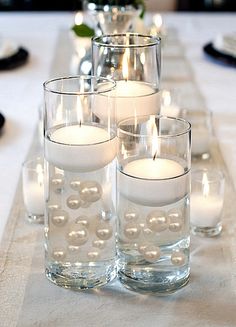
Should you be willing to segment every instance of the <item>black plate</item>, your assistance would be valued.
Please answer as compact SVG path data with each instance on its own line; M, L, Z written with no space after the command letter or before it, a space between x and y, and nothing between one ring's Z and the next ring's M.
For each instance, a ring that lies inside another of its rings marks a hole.
M221 52L215 49L212 43L207 43L203 48L204 53L206 54L216 61L220 63L229 65L235 67L236 67L236 57L234 56L229 55Z
M5 118L0 112L0 132L5 123Z
M25 49L21 47L20 47L16 53L11 56L8 57L3 59L0 59L0 70L6 70L13 69L22 65L26 63L28 59L29 55L28 51Z

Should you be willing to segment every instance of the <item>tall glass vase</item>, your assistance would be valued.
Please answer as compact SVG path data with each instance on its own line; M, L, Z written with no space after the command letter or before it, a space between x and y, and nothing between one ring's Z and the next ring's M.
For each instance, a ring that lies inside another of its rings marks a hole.
M54 79L44 83L45 101L44 133L45 137L44 145L46 164L46 185L45 260L46 276L54 283L60 286L77 290L101 286L107 283L116 276L116 260L115 237L116 232L114 194L113 190L115 186L112 182L114 174L114 166L113 161L116 155L116 135L115 122L108 113L113 112L113 101L109 95L115 86L115 82L105 79L98 78L91 76L79 76ZM101 98L99 102L103 110L107 111L106 119L99 120L94 113L97 97Z
M190 175L191 160L190 141L191 132L189 122L179 119L150 115L152 116L133 117L118 123L118 153L117 182L117 212L119 224L118 233L119 277L121 282L127 287L137 291L164 293L173 292L185 285L189 279L189 248L190 244L189 221Z

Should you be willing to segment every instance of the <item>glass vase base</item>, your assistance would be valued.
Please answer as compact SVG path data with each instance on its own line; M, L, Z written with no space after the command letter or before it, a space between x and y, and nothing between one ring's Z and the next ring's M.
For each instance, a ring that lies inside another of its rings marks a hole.
M43 224L44 222L44 215L43 215L28 214L27 213L26 218L29 223L36 224Z
M154 293L160 295L167 295L173 293L177 291L186 285L189 281L190 273L190 269L188 268L178 272L178 275L174 274L171 275L170 272L166 272L162 271L156 273L156 279L154 274L150 279L142 275L147 275L147 272L143 272L143 274L139 272L130 272L130 274L125 273L121 271L118 272L118 276L121 283L127 288L134 291L141 293Z
M192 225L191 228L191 230L192 234L203 237L214 237L220 235L220 234L222 230L222 223L220 223L215 226L216 227L200 227Z
M114 259L107 264L102 263L100 262L98 266L95 262L81 264L77 266L73 265L59 264L54 264L49 267L46 267L45 272L46 276L50 281L58 286L76 291L89 289L96 288L103 286L115 279L117 275L117 270Z

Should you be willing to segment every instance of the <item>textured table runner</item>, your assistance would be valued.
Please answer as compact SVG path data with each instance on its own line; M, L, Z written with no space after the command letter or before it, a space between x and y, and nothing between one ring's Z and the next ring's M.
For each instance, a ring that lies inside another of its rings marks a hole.
M193 166L198 165L211 166L216 165L224 171L226 178L226 186L225 203L223 217L223 231L221 236L209 239L191 236L191 275L189 284L174 294L160 297L153 295L144 295L126 290L118 281L96 290L76 292L58 287L49 282L44 274L43 225L31 225L26 222L21 189L21 180L19 183L0 249L0 327L7 327L15 326L22 327L35 326L62 327L79 326L83 327L96 326L108 327L153 326L201 326L228 327L236 325L236 249L235 230L236 194L225 166L216 140L213 140L211 152L212 157L211 161L199 163L193 162ZM167 85L182 85L182 90L191 101L193 105L205 103L197 89L191 72L191 68L177 42L173 40L168 47L177 48L178 52L166 51L166 60L171 60L173 67L175 62L181 62L183 70L179 81L177 72L174 78L167 69L163 74L163 82ZM54 66L50 76L62 75L67 72L71 53L69 49L67 32L61 32L56 50ZM37 144L33 143L29 155L36 151Z

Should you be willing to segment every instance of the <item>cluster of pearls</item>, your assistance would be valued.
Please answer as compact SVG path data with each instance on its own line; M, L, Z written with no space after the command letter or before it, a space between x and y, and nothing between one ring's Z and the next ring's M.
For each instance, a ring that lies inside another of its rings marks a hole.
M153 210L147 214L144 221L140 222L140 215L136 208L131 208L123 213L124 222L123 225L123 233L126 239L130 240L131 242L135 242L136 247L138 251L143 257L147 262L153 263L158 261L161 257L161 251L160 247L150 243L150 238L155 237L156 233L160 233L165 231L174 232L172 233L179 232L183 229L183 215L182 210L174 208L166 212L166 211L158 209ZM176 266L180 266L184 264L186 260L185 254L180 250L171 252L170 260L172 264ZM149 238L149 242L139 237L143 235L145 239Z
M69 184L70 188L78 194L73 194L68 197L66 202L68 207L73 210L77 210L79 207L86 208L90 206L91 204L100 200L102 196L103 192L101 185L95 181L82 181L78 178L74 178ZM56 173L51 180L50 184L52 189L55 193L62 193L65 187L65 179L63 173Z
M123 229L125 237L132 240L136 239L140 236L141 231L148 236L149 235L162 232L168 230L171 232L180 232L183 227L183 219L181 210L172 209L166 213L164 210L157 209L150 212L146 217L145 223L139 223L139 214L136 209L132 209L124 212L124 227Z
M55 194L55 197L63 193L64 202L60 200L60 204L53 203L53 202L48 205L49 213L49 219L51 226L56 226L53 228L58 228L58 233L62 233L64 242L62 246L51 249L52 258L57 261L65 260L69 256L77 256L81 254L83 258L92 261L98 260L101 256L101 252L108 245L107 241L111 239L113 235L113 229L110 223L112 216L112 212L108 211L103 211L98 215L89 216L81 212L81 214L76 216L76 210L88 208L92 204L102 199L103 191L102 186L97 182L92 180L82 181L77 177L73 178L69 183L69 187L66 188L66 184L63 172L55 172L50 181L50 186ZM75 194L68 194L72 190ZM59 229L66 226L66 229Z
M149 244L145 245L146 244L142 244L138 246L138 250L139 252L147 262L153 263L159 260L161 256L161 251L160 247L153 245ZM170 259L172 264L176 266L180 266L184 265L186 261L186 257L183 251L179 250L176 250L172 252Z
M74 194L69 196L67 199L67 206L71 209L78 209L79 207L86 208L90 206L91 204L100 200L102 196L103 191L101 185L95 181L87 181L81 182L78 180L74 180L70 182L70 186L73 190L78 192L78 194Z

